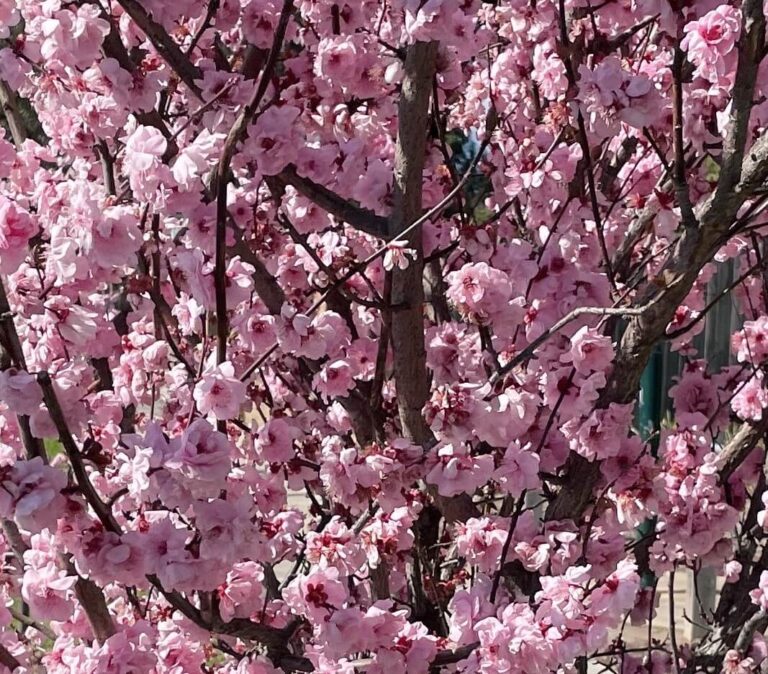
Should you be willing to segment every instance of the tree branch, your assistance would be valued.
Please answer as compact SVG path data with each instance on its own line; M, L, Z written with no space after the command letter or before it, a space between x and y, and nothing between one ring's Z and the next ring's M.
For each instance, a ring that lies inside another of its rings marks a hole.
M656 343L664 337L667 326L691 289L701 270L722 244L741 207L764 183L768 175L768 136L763 135L752 147L740 171L741 181L731 190L718 189L694 210L698 226L684 228L659 276L664 279L663 286L650 281L640 294L636 305L646 308L630 321L619 343L612 373L598 403L603 409L612 403L627 404L633 400L639 386L640 378ZM590 501L592 492L600 476L599 462L592 462L572 453L566 465L567 481L548 508L546 516L549 520L568 518L579 520ZM740 52L738 73L743 79L755 70L742 62L762 58L762 54L755 51L754 45L764 43L764 23L754 19L755 6L760 0L749 0L750 8L745 12L744 45ZM738 109L742 98L750 102L743 104L751 108L752 94L736 98L729 127L738 129L748 111ZM754 77L751 82L736 81L736 90L754 91ZM730 180L726 172L725 185ZM733 153L740 155L736 146Z
M27 138L27 131L18 109L17 102L17 95L8 85L5 81L0 80L0 104L7 122L15 145L18 149Z
M17 368L26 371L27 367L21 343L15 324L3 281L0 278L0 342ZM18 415L17 420L22 441L28 458L40 457L45 461L47 460L44 445L41 439L32 435L29 416Z
M404 237L409 247L416 251L416 258L404 269L394 268L392 275L392 303L406 305L404 310L396 312L392 317L391 332L399 413L404 435L422 446L432 436L422 415L422 409L429 396L423 323L423 259L421 230L416 230ZM400 237L407 224L417 219L422 209L423 172L426 152L427 123L432 83L438 44L418 42L408 47L398 110L398 137L395 152L394 185L394 205L389 224L389 235L394 238Z
M202 79L202 72L191 62L172 38L161 25L156 22L138 0L117 0L118 3L144 33L156 49L158 53L198 99L202 100L201 90L195 81Z
M22 665L10 652L6 647L0 644L0 663L7 668L12 672L17 669L22 667Z
M289 165L277 175L276 179L285 185L290 185L309 200L341 221L365 233L382 238L388 234L389 228L387 219L378 215L372 211L358 206L343 198L331 190L307 178L300 176L293 165Z
M227 357L227 343L229 330L226 294L226 227L229 214L227 206L227 186L231 162L238 144L243 138L265 94L280 54L293 7L293 0L284 0L275 36L265 66L253 95L240 112L227 136L215 174L215 183L217 218L215 248L215 266L214 273L217 327L217 361L220 365Z
M47 372L39 372L36 377L42 392L44 401L52 421L58 432L59 439L68 457L79 488L105 528L114 533L121 534L120 528L92 485L85 469L80 450L77 446L67 424L66 418L58 400L51 378Z
M721 481L723 485L753 451L768 429L768 414L764 413L762 421L744 423L738 431L724 447L719 456L721 467L719 472Z
M765 42L766 22L762 0L745 0L742 6L743 24L739 47L739 56L731 105L731 116L724 139L722 160L716 193L716 198L722 198L729 194L740 182L744 160L744 155L749 129L749 121L753 105L756 84L758 80L758 69L765 54Z

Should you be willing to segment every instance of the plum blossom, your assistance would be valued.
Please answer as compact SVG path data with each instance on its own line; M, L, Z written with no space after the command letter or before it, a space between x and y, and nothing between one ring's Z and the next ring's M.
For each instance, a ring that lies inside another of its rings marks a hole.
M14 2L6 0L0 4L0 37L5 38L9 37L9 29L17 24L20 20L20 16Z
M353 371L349 364L344 360L337 360L326 365L316 378L316 386L318 391L329 398L336 396L343 396L351 390L354 386Z
M213 488L222 481L229 471L231 464L232 448L226 436L213 429L209 423L202 419L196 419L181 436L173 440L164 464L166 468L175 471L188 480L203 486L207 483Z
M491 320L506 309L512 296L513 290L506 273L482 263L464 265L459 271L451 272L447 277L448 285L446 296L457 308L463 316L482 323Z
M307 559L321 568L332 566L338 569L341 574L348 575L353 574L362 567L366 556L351 530L343 524L339 518L333 518L321 533L315 532L310 532L307 537L306 548Z
M752 602L764 610L768 612L768 571L763 571L760 576L759 580L758 587L751 591L750 595Z
M299 428L286 419L278 417L270 420L261 428L255 443L256 448L263 460L271 462L283 462L288 461L294 457L294 443L302 434Z
M579 374L587 375L595 371L602 371L612 362L614 353L610 338L600 334L596 329L581 327L571 338L571 350L560 358L563 363L570 363Z
M219 608L223 621L229 622L236 617L244 618L256 613L261 607L264 592L263 581L264 576L262 567L254 562L241 562L234 565L232 569L228 574L225 582L218 588Z
M160 131L152 127L139 125L128 138L125 145L125 169L129 176L130 186L139 198L148 199L152 197L160 182L161 159L167 148L167 142Z
M57 520L63 509L64 498L61 492L67 486L67 478L64 471L45 464L39 456L26 461L17 461L11 469L5 469L2 485L4 494L0 498L0 507L8 514L12 514L20 527L31 532L38 532L45 528L55 529Z
M410 263L410 260L415 259L416 252L413 248L408 248L406 242L396 240L388 243L386 252L384 256L383 264L385 269L390 271L396 267L402 270L407 269Z
M746 420L760 421L763 415L765 409L768 409L768 392L765 388L762 375L759 371L745 383L743 385L739 385L738 390L731 400L731 408L741 419Z
M347 590L339 579L339 571L332 566L324 570L317 570L305 576L300 576L288 585L283 594L286 604L296 613L313 619L323 621L333 612L342 607L347 597Z
M725 4L721 4L697 20L691 21L685 25L684 31L685 35L681 43L681 48L686 50L689 60L696 66L695 75L703 78L714 84L726 85L733 74L733 57L736 43L739 37L741 26L741 13L738 8Z
M493 478L505 492L514 497L519 497L524 491L537 488L540 484L538 473L540 462L539 456L529 447L521 448L518 443L513 442L507 448L501 460L500 464L493 473Z
M434 453L434 464L426 476L427 483L436 485L440 494L450 496L465 492L472 492L479 486L487 481L493 470L493 459L490 455L472 456L466 447L460 444L449 444L441 447Z
M731 344L734 351L739 362L748 362L756 365L762 363L768 356L768 317L762 316L756 320L745 322L742 329L735 332L732 337Z
M27 246L29 239L37 232L37 227L29 213L9 199L3 196L0 200L0 269L7 273L14 271L27 255Z
M201 380L194 388L194 398L202 415L212 414L216 419L223 420L237 417L246 399L246 385L236 377L234 367L231 362L225 361L203 373Z
M468 559L470 563L477 565L480 570L486 573L492 573L497 569L500 562L502 552L507 536L508 526L504 526L505 523L493 522L487 518L478 519L472 518L463 525L457 539L457 544L459 552Z
M53 562L37 568L30 567L25 570L21 591L22 596L29 606L32 615L41 619L65 621L69 618L73 610L73 594L72 590L77 579L75 575L68 575L66 571L57 568Z
M35 377L27 372L10 368L0 373L0 397L15 414L29 415L35 412L42 402L42 395Z

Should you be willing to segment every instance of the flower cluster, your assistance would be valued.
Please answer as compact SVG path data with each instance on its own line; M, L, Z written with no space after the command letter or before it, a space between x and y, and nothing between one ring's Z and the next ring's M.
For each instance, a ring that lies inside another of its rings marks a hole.
M662 643L626 650L622 627L652 615L655 582L668 570L713 568L729 582L711 632L728 636L707 652L706 667L750 673L766 659L763 637L735 646L734 616L768 607L768 495L763 469L768 400L768 300L763 188L768 177L768 85L761 1L413 0L110 0L0 0L0 419L0 673L274 674L293 671L352 674L497 673L568 674L600 653L625 673L672 671L671 654ZM660 404L672 414L663 428L641 428L641 379L655 347L668 338L682 366ZM730 294L739 320L730 337L732 363L706 362L700 346L709 339L722 294ZM698 668L696 647L673 653Z

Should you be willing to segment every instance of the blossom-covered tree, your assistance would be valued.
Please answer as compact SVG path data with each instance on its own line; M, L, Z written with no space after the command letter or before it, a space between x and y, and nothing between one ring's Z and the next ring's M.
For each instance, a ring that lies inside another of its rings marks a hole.
M768 73L764 0L0 0L0 99L6 132L0 143L0 547L0 669L7 672L273 674L277 672L531 674L585 672L593 658L620 674L712 671L745 674L768 671L768 491L764 465L768 424ZM703 640L626 643L625 626L653 622L658 579L706 567L725 577L725 585ZM684 369L670 393L675 419L649 438L633 421L641 376L654 348L663 341L682 354ZM732 335L733 365L715 370L696 352L693 339L718 301L735 301L744 325ZM706 292L709 280L727 265L736 279L716 298Z

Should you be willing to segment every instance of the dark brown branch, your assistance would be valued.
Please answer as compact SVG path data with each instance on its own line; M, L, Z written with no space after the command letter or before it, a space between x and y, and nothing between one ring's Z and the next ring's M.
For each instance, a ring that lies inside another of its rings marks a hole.
M685 61L685 56L678 43L675 48L672 69L672 113L673 135L674 161L672 168L672 176L678 205L681 211L682 220L685 227L694 227L698 224L691 204L686 175L685 152L685 147L683 131L683 69Z
M117 0L118 3L145 34L160 55L196 97L202 100L201 91L196 81L202 79L202 72L191 62L172 38L161 25L156 22L138 0Z
M120 528L92 485L85 469L82 455L69 429L66 418L58 400L51 378L47 372L39 372L36 377L43 395L43 399L53 423L57 430L60 441L68 457L78 485L85 498L107 530L120 534Z
M11 360L18 369L27 371L26 363L20 339L14 323L13 317L3 281L0 278L0 343L7 352ZM22 442L28 458L39 457L47 460L42 440L33 436L28 416L18 415L17 419Z
M275 278L269 273L261 259L253 251L243 237L243 233L238 229L235 233L235 242L229 249L231 254L237 256L255 268L251 276L256 292L271 314L278 316L285 301L285 294Z
M743 175L742 169L749 130L749 124L755 93L755 87L758 80L758 69L765 53L766 22L762 0L746 0L742 6L743 24L739 47L739 56L731 105L731 116L723 143L723 158L721 163L718 184L716 188L716 198L725 198L739 183Z
M763 633L768 626L768 615L765 610L760 609L744 623L737 639L734 647L740 654L745 655L751 646L753 638L756 632Z
M681 674L680 659L680 655L677 642L676 633L675 598L674 596L675 570L674 568L670 571L669 578L669 596L668 600L669 622L669 632L672 649L672 653L673 665L676 673Z
M513 515L510 520L506 538L503 545L498 568L494 576L490 593L490 602L495 604L497 592L510 546L525 500L525 490L518 499Z
M228 219L227 196L227 186L231 162L238 144L245 136L247 128L254 116L266 92L280 54L293 7L293 0L284 0L280 17L271 49L257 86L251 98L239 113L226 139L215 175L215 183L217 216L214 277L215 287L217 330L217 363L223 363L227 357L227 343L229 330L226 294L226 228Z
M17 95L4 80L0 80L0 103L15 145L18 149L27 138L27 131L18 108Z
M721 482L725 483L751 453L763 437L768 427L768 418L757 422L744 423L738 431L722 450L719 457L721 466L720 473Z
M382 238L386 236L389 230L387 219L352 203L329 189L307 178L300 176L293 165L289 165L275 177L285 185L290 185L309 200L341 221L365 233Z
M405 435L419 444L424 444L432 436L421 413L429 394L423 324L423 260L421 230L409 234L405 240L410 248L416 251L416 257L405 270L397 268L392 273L392 303L405 304L408 308L393 315L391 332L400 419ZM409 223L418 218L422 209L423 172L426 152L427 122L437 51L437 43L415 43L408 48L398 110L398 138L395 153L394 186L394 205L389 224L389 236L398 237Z
M97 641L102 643L115 634L116 630L107 606L103 592L94 582L78 575L75 585L75 593L78 600L85 612ZM76 574L75 566L70 566L70 573Z
M200 26L187 47L186 54L189 57L192 53L205 32L209 27L219 8L220 0L209 0L205 16Z
M14 657L6 647L0 644L0 663L7 668L12 672L16 669L22 667L21 663Z

